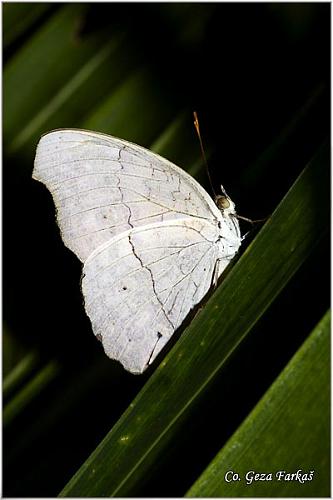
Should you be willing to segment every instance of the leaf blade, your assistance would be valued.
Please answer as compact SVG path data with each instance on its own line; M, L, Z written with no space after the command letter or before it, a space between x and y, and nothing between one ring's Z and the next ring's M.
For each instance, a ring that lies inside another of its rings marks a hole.
M254 409L186 494L187 497L222 497L265 496L292 497L329 496L330 487L329 460L329 350L330 312L328 311ZM313 481L286 480L287 475L302 470L302 474L309 473L312 468L314 472ZM250 471L272 473L272 479L251 481L254 476ZM232 474L226 474L231 468L239 474L240 480L230 481ZM318 407L323 410L321 414L317 412Z

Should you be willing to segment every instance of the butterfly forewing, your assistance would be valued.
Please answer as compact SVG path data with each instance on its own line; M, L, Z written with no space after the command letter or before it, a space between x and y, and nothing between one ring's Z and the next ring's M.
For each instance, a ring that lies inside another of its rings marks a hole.
M57 210L57 220L65 243L83 262L99 246L113 237L129 229L151 223L179 219L185 215L213 219L221 217L218 209L202 188L194 179L179 168L161 157L145 149L128 142L104 135L86 131L58 130L45 135L41 139L37 148L33 177L45 184L52 193Z

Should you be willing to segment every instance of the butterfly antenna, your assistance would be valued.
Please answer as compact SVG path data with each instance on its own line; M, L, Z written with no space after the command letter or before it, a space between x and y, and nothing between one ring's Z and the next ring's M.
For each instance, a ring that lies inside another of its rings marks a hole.
M253 220L246 217L242 216L238 214L230 214L234 217L240 220L244 220L244 221L248 222L253 225L258 223L265 222L269 219L269 217L265 217L267 218Z
M208 164L205 153L201 136L200 131L198 116L196 111L193 112L194 120L194 124L199 140L202 157L205 165L208 177L214 197L216 198L216 193L214 189L209 170L208 165Z

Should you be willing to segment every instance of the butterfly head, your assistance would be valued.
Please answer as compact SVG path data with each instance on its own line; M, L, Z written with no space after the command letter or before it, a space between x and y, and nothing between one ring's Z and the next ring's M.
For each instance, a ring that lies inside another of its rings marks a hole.
M227 194L222 185L221 186L222 195L216 195L215 200L215 202L219 210L225 215L235 214L235 205L228 195Z

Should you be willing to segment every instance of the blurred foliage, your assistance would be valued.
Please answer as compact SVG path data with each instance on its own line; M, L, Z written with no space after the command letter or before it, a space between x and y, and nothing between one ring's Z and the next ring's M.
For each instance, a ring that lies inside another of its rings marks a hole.
M63 246L54 218L54 207L48 191L31 179L35 147L41 134L53 128L81 127L109 133L154 149L192 173L210 191L192 124L192 110L198 112L214 185L223 183L241 214L255 219L271 214L308 163L317 157L329 135L330 43L330 4L296 4L150 3L62 4L4 3L3 8L3 148L3 314L6 329L3 338L4 381L3 496L57 496L129 406L134 397L149 388L156 366L139 378L131 375L107 358L91 332L90 323L83 310L79 284L81 266L75 256ZM157 462L150 465L145 480L128 493L134 496L183 496L265 393L329 307L329 237L322 234L329 223L311 218L311 238L318 242L299 269L288 269L282 291L232 354L223 370L216 371L213 388L205 392L204 403L188 414L186 432L170 441ZM307 191L307 202L314 205L312 215L328 213L329 184L321 181L328 173L328 158L324 155L317 173L319 190ZM311 418L324 426L329 401L323 400L325 411L319 406ZM312 466L321 470L327 486L327 456ZM328 435L319 433L316 457ZM254 230L239 253L251 251L247 246L256 234ZM174 382L166 380L159 390L165 391ZM265 494L274 497L274 484ZM247 298L260 306L254 294ZM210 300L203 312L210 315ZM310 224L305 215L303 228ZM281 242L276 241L276 257Z

